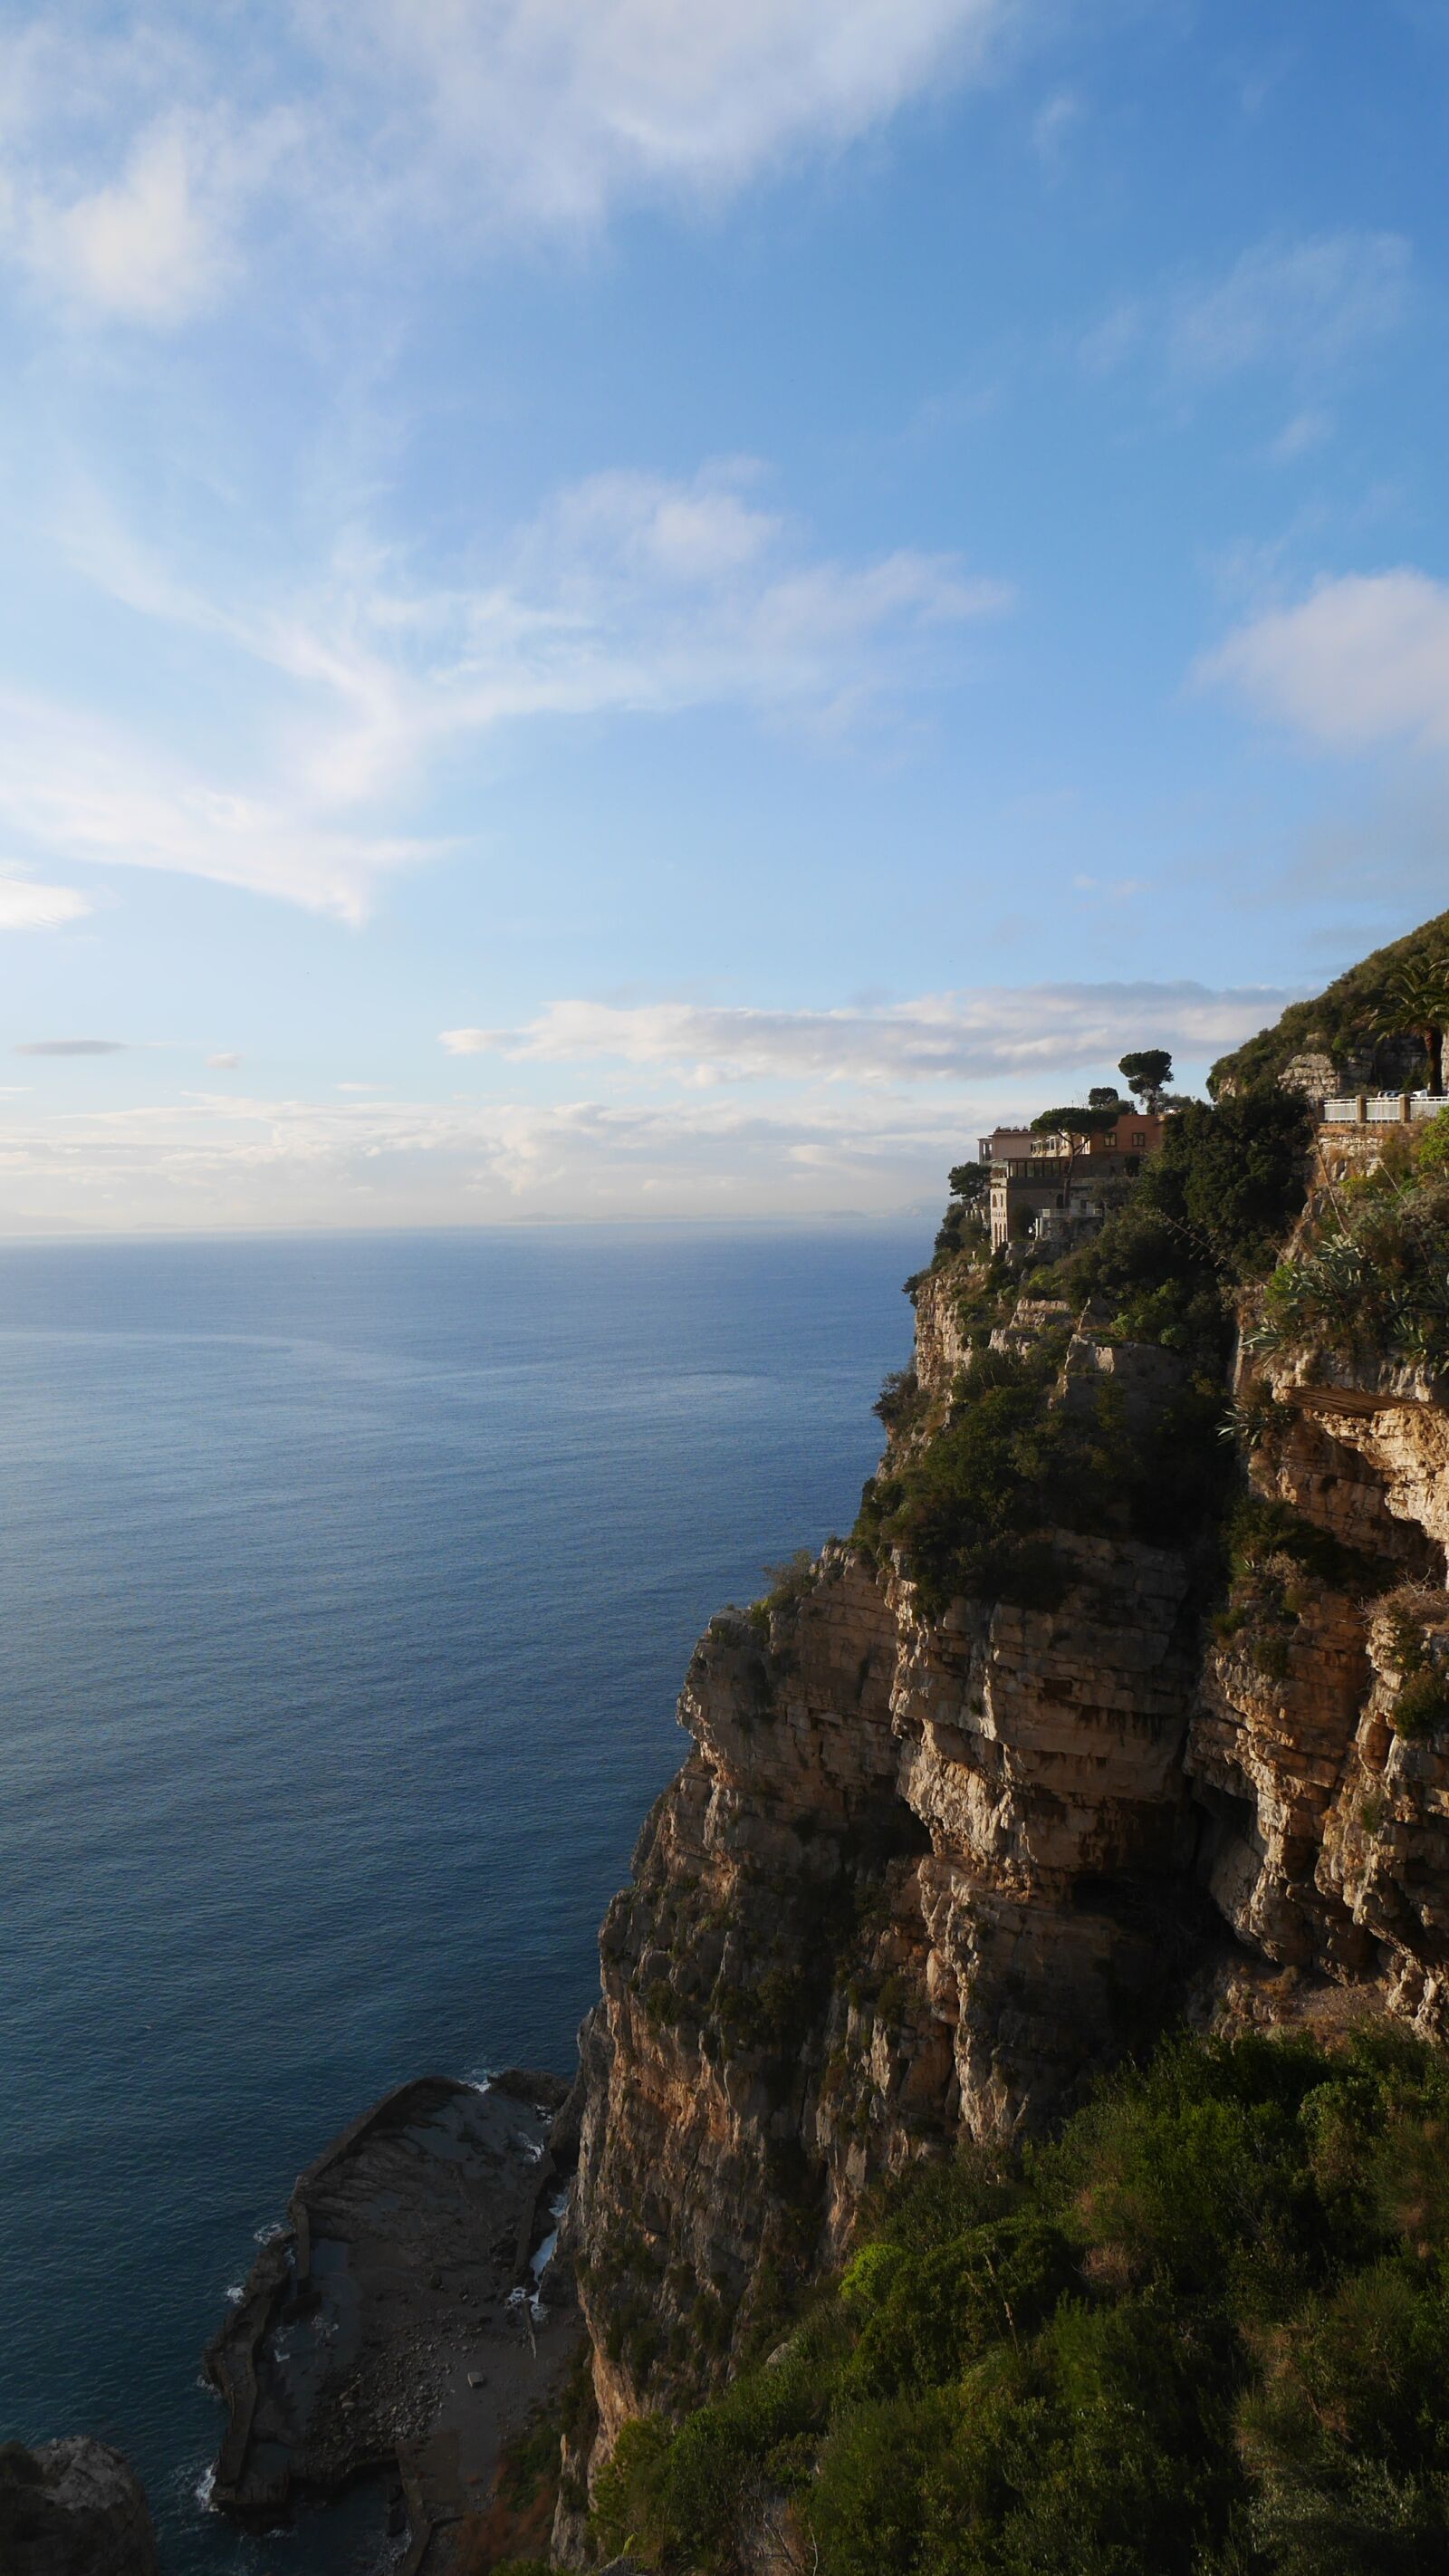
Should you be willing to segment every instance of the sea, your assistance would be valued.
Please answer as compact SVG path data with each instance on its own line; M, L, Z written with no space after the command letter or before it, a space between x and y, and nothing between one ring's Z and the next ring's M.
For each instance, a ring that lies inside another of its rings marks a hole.
M554 1227L400 1235L10 1244L0 1261L0 2439L91 2431L126 2451L148 2486L167 2576L357 2576L384 2563L374 2497L256 2539L238 2535L205 2504L222 2415L198 2376L201 2353L305 2164L386 2087L430 2070L478 2079L509 2062L572 2070L576 2026L597 1990L596 1930L651 1802L685 1753L673 1711L693 1640L715 1608L759 1596L771 1566L849 1526L881 1441L871 1399L911 1345L902 1281L930 1243L926 1221L909 1228Z

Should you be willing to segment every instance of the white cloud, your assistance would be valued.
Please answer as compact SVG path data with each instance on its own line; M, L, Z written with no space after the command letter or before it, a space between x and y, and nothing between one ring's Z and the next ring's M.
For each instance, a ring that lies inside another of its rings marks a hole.
M236 1070L242 1062L241 1054L234 1051L224 1051L208 1055L204 1061L209 1069L224 1070Z
M1135 299L1122 299L1100 321L1084 334L1078 344L1078 354L1082 364L1093 375L1105 376L1115 373L1143 344L1148 332L1148 317L1141 303Z
M1148 880L1130 877L1103 879L1087 873L1078 873L1073 876L1072 883L1075 890L1091 898L1098 904L1119 904L1147 894L1150 890Z
M15 878L0 878L0 930L56 928L86 915L92 910L88 899L74 888Z
M1400 234L1345 231L1295 241L1269 241L1248 249L1218 284L1181 295L1169 319L1168 343L1171 362L1184 376L1217 380L1262 362L1318 369L1336 364L1358 346L1398 326L1407 304L1410 268L1410 246Z
M701 1086L755 1079L883 1084L1069 1073L1115 1061L1129 1045L1164 1043L1185 1056L1200 1056L1237 1042L1274 1016L1288 996L1265 988L1217 992L1193 983L1141 984L997 988L935 996L866 1009L773 1010L666 1003L620 1006L577 1000L556 1000L520 1030L461 1028L443 1032L440 1042L451 1055L496 1054L509 1061L567 1063L609 1060L678 1077Z
M1397 738L1437 747L1449 743L1449 587L1410 567L1325 581L1304 602L1255 617L1197 666L1200 681L1231 686L1261 712L1334 749L1357 750Z

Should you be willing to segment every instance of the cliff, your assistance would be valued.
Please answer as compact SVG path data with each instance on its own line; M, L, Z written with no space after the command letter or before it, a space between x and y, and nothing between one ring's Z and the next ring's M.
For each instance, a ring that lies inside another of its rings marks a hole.
M581 2163L567 2224L589 2342L590 2404L572 2420L554 2548L568 2562L588 2559L587 2499L626 2422L687 2409L776 2342L803 2286L836 2268L874 2184L967 2139L995 2143L1046 2130L1105 2066L1185 2013L1204 2027L1342 2021L1372 2007L1438 2038L1449 2010L1448 1678L1448 1413L1434 1353L1409 1358L1381 1319L1262 1332L1275 1237L1305 1280L1338 1222L1335 1195L1316 1186L1302 1113L1274 1092L1185 1115L1164 1169L1091 1254L1025 1278L971 1257L945 1261L917 1282L915 1367L882 1401L889 1446L854 1535L749 1611L724 1613L696 1649L679 1706L690 1754L652 1813L602 1936L602 1997L582 2032Z

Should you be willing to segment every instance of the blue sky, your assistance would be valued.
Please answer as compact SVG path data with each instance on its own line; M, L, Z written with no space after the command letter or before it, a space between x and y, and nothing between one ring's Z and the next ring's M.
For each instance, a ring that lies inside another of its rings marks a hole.
M4 1226L17 1232L889 1212L929 1202L981 1123L1085 1090L1129 1044L1170 1043L1184 1079L1299 992L1449 900L1449 571L1445 481L1448 8L1423 0L715 0L298 0L205 11L69 4L0 27L0 922Z

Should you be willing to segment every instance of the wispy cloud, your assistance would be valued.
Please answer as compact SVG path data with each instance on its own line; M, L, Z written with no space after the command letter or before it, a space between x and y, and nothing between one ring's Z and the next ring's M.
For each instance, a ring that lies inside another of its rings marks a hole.
M1200 391L1255 369L1269 369L1312 388L1334 375L1356 354L1400 327L1409 306L1412 274L1412 247L1399 233L1343 230L1293 239L1275 237L1248 247L1224 275L1180 283L1176 288L1121 299L1079 342L1081 361L1091 374L1110 375L1134 360L1147 360L1178 392ZM1320 415L1306 407L1298 416L1300 446L1279 443L1283 458L1314 443Z
M382 875L429 854L426 840L354 826L356 808L413 787L442 753L511 725L612 715L666 717L698 707L736 705L771 723L856 724L906 680L927 685L942 637L1010 607L1010 584L969 570L952 557L906 549L852 564L813 553L803 528L761 499L762 468L735 459L709 464L688 480L614 470L563 489L465 583L443 589L415 580L399 557L350 533L307 587L280 596L209 598L178 578L91 495L66 516L70 559L100 589L146 620L184 628L284 684L286 718L257 749L261 776L239 782L200 775L185 758L34 700L0 696L0 819L51 854L188 872L360 919Z
M67 1039L21 1042L15 1045L12 1052L27 1057L91 1058L114 1055L127 1051L126 1042L94 1038L73 1038Z
M632 1070L634 1097L599 1096L603 1083L561 1101L489 1096L403 1102L342 1081L329 1099L271 1098L227 1085L145 1105L66 1112L18 1102L0 1120L5 1225L13 1230L363 1225L590 1217L887 1214L938 1200L947 1170L1001 1112L992 1082L1012 1082L1020 1109L1073 1076L1114 1064L1128 1042L1163 1042L1186 1054L1212 1052L1274 1017L1285 996L1275 991L1213 992L1199 985L1138 984L981 993L830 1012L556 1004L520 1031L452 1031L443 1044L458 1057L493 1047L513 1062L622 1064ZM787 1086L785 1095L744 1097L723 1086L756 1078ZM667 1087L641 1099L639 1074L658 1076Z
M1080 127L1085 112L1079 97L1068 91L1059 91L1047 98L1034 117L1031 128L1033 148L1046 170L1054 174L1062 165L1070 136Z
M78 889L19 878L0 878L0 930L26 930L59 928L88 914L92 908L88 900Z
M1410 244L1398 233L1344 231L1292 241L1267 241L1245 251L1225 278L1203 288L1187 290L1176 299L1167 324L1170 363L1185 377L1220 379L1264 362L1314 371L1334 366L1359 347L1396 328L1403 318L1408 298L1411 265Z
M988 72L1002 44L1039 14L1008 0L736 0L725 8L697 8L678 0L483 0L463 10L452 0L309 0L302 23L344 97L373 167L427 195L443 191L476 222L597 223L615 203L649 193L722 195L794 154L846 144L926 89Z
M1307 409L1294 414L1284 425L1267 450L1269 459L1274 464L1291 464L1323 445L1333 436L1333 421L1331 415L1320 409Z
M150 328L170 328L190 320L214 302L235 267L234 232L239 210L238 157L221 146L210 127L172 116L137 134L117 176L68 198L38 187L22 201L15 225L17 254L37 284L74 308Z
M665 1002L624 1007L581 1000L557 1000L520 1029L459 1028L443 1033L440 1042L454 1056L491 1053L513 1062L579 1063L606 1060L673 1075L700 1086L757 1079L878 1084L1069 1073L1111 1061L1130 1044L1165 1043L1184 1055L1200 1055L1237 1041L1275 1014L1289 996L1269 989L1218 991L1188 982L1023 987L943 994L869 1009L769 1010Z
M6 145L10 204L0 249L70 309L152 329L180 326L205 311L242 267L262 225L300 232L317 248L367 239L391 253L410 228L446 225L452 253L509 232L597 227L617 206L647 198L721 199L799 155L841 148L924 93L985 75L1040 14L1037 0L747 0L711 10L657 0L289 0L289 4L210 14L162 0L134 27L74 24L40 11L0 36L0 140Z
M1303 602L1252 618L1197 666L1199 682L1228 686L1265 716L1283 723L1328 748L1352 752L1397 739L1439 750L1449 744L1449 587L1411 567L1323 581Z
M6 1184L0 1228L16 1231L485 1222L545 1217L804 1215L853 1210L881 1215L941 1194L945 1173L975 1129L976 1111L960 1101L928 1108L915 1101L813 1102L780 1114L694 1098L665 1107L582 1099L560 1104L316 1101L211 1093L153 1106L46 1116L16 1104L0 1123L0 1166Z
M241 887L355 921L367 912L380 874L431 853L429 843L354 832L334 826L284 779L272 793L240 790L191 770L183 761L78 711L0 689L0 815L10 835L72 862L166 870Z

